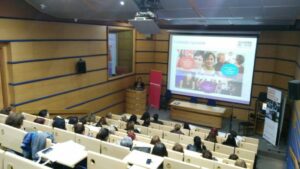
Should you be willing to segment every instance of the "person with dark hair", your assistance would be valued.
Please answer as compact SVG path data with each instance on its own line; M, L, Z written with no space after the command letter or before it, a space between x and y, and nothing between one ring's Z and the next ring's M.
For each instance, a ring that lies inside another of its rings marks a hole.
M74 125L77 124L79 120L78 121L78 117L74 116L71 116L66 119L70 120L68 122L68 124Z
M190 130L190 126L189 123L185 122L184 123L184 127L182 128L189 130Z
M153 149L151 154L163 157L166 156L167 158L168 154L166 147L163 143L158 143L154 145Z
M35 119L34 122L40 124L44 124L45 123L45 119L40 117L39 117Z
M61 129L66 130L66 126L65 121L62 117L58 116L56 116L56 118L55 116L53 120L52 127L53 127Z
M96 138L102 141L107 141L109 137L109 130L106 128L101 128L97 135L96 134Z
M128 121L133 121L134 123L135 124L140 125L138 121L137 122L137 117L134 113L133 115L131 115Z
M142 125L142 126L149 127L150 125L150 118L146 119L145 119Z
M234 154L230 154L229 159L234 160L240 159L239 158L236 154L232 153Z
M38 116L45 118L49 118L49 114L47 109L42 109L44 110L40 110L38 114Z
M208 141L212 142L217 143L217 141L218 129L214 128L212 128L205 140Z
M208 75L215 75L215 71L214 67L215 61L215 54L211 52L207 52L204 56L204 63L203 70L203 74Z
M183 146L181 144L177 143L175 143L175 144L172 149L172 150L183 153L184 151L183 150Z
M101 117L97 123L96 122L96 127L102 127L102 125L107 125L108 124L106 120L106 117Z
M135 129L134 125L135 125L134 121L128 121L126 125L126 129L124 130L130 131L134 131L136 133L141 133L136 129Z
M128 116L124 115L121 117L121 121L126 122L128 121L127 117Z
M227 137L226 142L225 140L222 144L229 146L236 147L237 147L236 141L235 138L237 134L236 135L236 131L235 133L234 131L230 133Z
M239 69L239 73L244 73L244 68L243 64L245 60L244 56L242 55L237 55L236 58L236 65Z
M184 134L180 129L181 129L181 125L179 124L175 124L174 129L169 132L179 134L185 135Z
M201 138L199 136L195 136L194 138L194 142L193 146L192 144L190 144L187 146L187 150L193 151L201 153L206 150L206 148L202 143Z
M208 159L213 160L212 153L208 150L206 150L202 152L202 157Z
M8 108L4 108L0 111L0 115L1 114L9 115L10 113L13 109L12 107L6 107Z
M225 54L223 53L219 53L217 56L217 62L214 66L214 67L216 71L220 71L222 67L224 64L228 64L227 60L226 62Z
M74 125L74 132L78 134L84 134L85 128L86 127L82 124L78 123Z
M11 112L8 116L5 121L5 124L16 128L21 128L21 127L23 124L24 116L20 113Z
M79 120L80 123L81 121L81 124L85 125L87 122L87 120L85 116L83 118L82 116Z
M202 69L203 65L203 63L204 51L199 50L195 51L195 53L193 54L193 58L195 62L195 66L194 68L199 70Z
M150 118L150 114L147 110L146 112L144 112L140 119L141 120L151 119Z
M158 114L154 114L153 116L153 120L151 122L163 125L163 122L161 121L159 121L159 115Z
M135 140L136 136L134 131L132 130L128 130L127 132L127 136L131 138L133 140Z
M159 143L161 143L160 137L156 135L154 135L151 140L150 143L150 144L155 145Z

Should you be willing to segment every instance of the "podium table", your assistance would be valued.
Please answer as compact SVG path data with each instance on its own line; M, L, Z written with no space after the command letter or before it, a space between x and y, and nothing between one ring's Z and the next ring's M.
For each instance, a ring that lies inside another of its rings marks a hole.
M204 104L192 103L184 101L174 100L174 101L170 103L171 111L171 119L177 120L184 121L196 124L210 127L221 128L222 126L222 119L224 115L226 109L222 107L217 107L209 106Z

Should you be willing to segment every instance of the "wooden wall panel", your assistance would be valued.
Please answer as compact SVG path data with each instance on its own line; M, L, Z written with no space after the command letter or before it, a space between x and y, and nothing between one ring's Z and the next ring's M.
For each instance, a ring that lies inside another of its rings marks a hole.
M278 60L275 64L275 69L274 71L278 73L282 73L286 75L294 76L295 72L296 64L295 62L279 61Z
M266 59L256 58L255 67L255 71L267 71L272 72L274 70L274 66L276 61L271 59Z
M12 55L12 61L30 60L50 58L65 57L71 56L92 55L103 54L107 54L107 46L106 41L87 41L83 42L79 41L63 42L52 42L46 41L48 42L15 42L11 43Z
M40 109L42 108L53 109L57 109L62 107L65 108L76 105L83 103L81 102L86 102L90 100L96 99L103 96L108 95L109 95L120 90L126 89L132 86L135 80L133 75L129 77L123 78L118 80L110 81L106 83L99 85L72 92L65 94L53 97L35 102L20 106L20 108L24 108L23 109L27 108L36 107Z
M146 64L142 63L144 64L136 64L136 73L149 73L153 68L153 64Z
M166 64L154 64L154 65L153 69L161 71L164 75L165 74L168 72L168 65Z
M167 41L156 41L155 44L155 51L164 52L168 52L169 48L169 42Z
M154 52L136 52L136 62L154 62L154 58L153 55L154 57Z
M153 41L137 40L136 43L136 51L155 51L155 43L154 45Z
M15 93L16 93L15 100L17 103L46 96L60 92L62 92L93 84L106 81L107 77L107 72L106 70L104 71L100 71L92 72L80 75L75 75L66 77L43 81L35 83L31 83L14 87Z
M253 79L253 83L258 84L263 84L267 85L272 84L273 77L273 73L267 73L255 72L254 75Z
M154 35L154 39L157 40L167 40L168 42L169 38L169 32L166 31L168 30L160 30L162 31L158 34Z
M169 59L168 53L155 52L154 56L154 60L155 62L164 63L168 63L168 59Z
M13 65L13 77L12 81L13 83L44 78L74 73L76 72L76 63L77 63L79 59L77 58L73 58L75 59L54 60L43 62L31 62L23 64L17 64ZM90 57L82 59L86 61L86 65L87 71L92 70L103 68L107 68L107 57L105 56L98 56L94 57Z
M298 32L296 31L264 31L260 34L259 43L269 43L286 44L296 45L300 44L300 36Z
M125 107L125 103L124 102L114 105L113 106L106 109L97 113L98 116L103 116L110 112L116 114L120 114L120 115L124 113Z
M282 46L274 44L272 45L265 45L259 44L257 50L257 56L260 57L277 58L281 58L287 60L295 60L296 57L299 52L298 49L298 47L294 46Z
M106 39L106 27L104 26L93 25L75 24L63 23L53 22L31 21L24 20L20 20L0 19L1 30L0 33L0 39L5 40L29 39Z

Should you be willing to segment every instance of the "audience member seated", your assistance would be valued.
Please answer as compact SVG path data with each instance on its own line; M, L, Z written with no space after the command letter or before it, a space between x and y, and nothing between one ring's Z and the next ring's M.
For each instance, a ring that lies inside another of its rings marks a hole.
M175 144L172 149L172 150L183 153L184 151L183 150L183 146L181 144L177 143L175 143Z
M96 138L102 141L107 141L109 137L109 130L106 128L101 128L97 135L96 134Z
M80 123L84 125L87 123L87 120L85 116L83 118L82 116L79 120Z
M96 122L96 127L102 127L103 125L107 125L108 124L106 120L106 117L101 117L97 123Z
M110 112L106 114L106 118L111 119L112 119L112 113Z
M156 135L154 135L151 140L150 143L150 144L155 145L159 143L161 143L160 137Z
M187 150L193 151L201 153L206 150L206 148L202 143L201 138L199 136L195 136L194 138L194 142L193 146L192 144L190 144L187 146Z
M90 114L87 115L86 120L87 124L92 124L96 123L96 116L95 115L90 113Z
M84 124L78 123L74 125L74 132L78 134L84 134L85 128Z
M146 119L145 119L142 125L142 126L149 127L150 125L150 118Z
M166 147L163 143L158 143L154 145L152 152L152 154L163 157L166 156L167 158L168 154Z
M245 161L241 159L237 159L235 163L235 166L238 166L243 168L247 168L247 166Z
M34 122L40 124L44 124L45 123L45 119L43 118L42 118L39 117L35 119Z
M133 142L131 138L127 136L123 138L122 138L120 142L120 145L125 147L129 147L127 148L131 149L133 145Z
M185 122L184 123L184 127L182 128L189 130L190 130L190 126L189 123Z
M5 121L5 124L16 128L21 128L21 127L23 124L24 116L20 113L11 112L8 116Z
M121 121L127 122L128 120L126 115L124 115L121 117Z
M150 118L150 113L146 111L147 112L144 112L140 119L141 120L151 119Z
M240 159L239 158L236 154L232 153L234 154L230 154L229 159L234 160Z
M237 133L235 131L231 131L229 135L227 137L226 142L225 140L222 144L234 147L238 147L237 146L235 138L237 135Z
M128 130L127 132L127 136L131 138L133 140L135 140L136 136L134 131L132 130Z
M202 157L208 159L212 160L216 160L217 159L213 158L212 153L208 150L204 150L202 153Z
M217 143L218 129L214 128L212 128L209 133L205 140L212 142Z
M13 108L12 107L8 107L6 108L2 108L4 109L0 110L0 114L2 114L9 115Z
M40 110L38 114L38 116L45 118L49 118L49 114L47 109L42 109L44 110Z
M65 121L62 117L58 116L56 116L56 118L55 116L53 120L52 127L53 127L61 129L66 130L66 126Z
M134 122L134 124L140 125L138 121L137 122L137 117L134 113L133 115L131 115L128 121L130 121Z
M184 135L184 133L179 129L181 129L181 125L179 124L175 124L174 129L170 131L170 132L178 134L180 134Z
M77 116L71 116L67 118L68 120L68 124L74 125L78 123L78 121L79 121Z
M126 129L124 130L130 131L131 130L135 132L136 133L141 133L136 129L134 127L135 124L134 121L128 121L126 125Z
M159 121L159 115L158 114L154 114L153 116L153 120L151 122L163 125L163 122L161 121Z

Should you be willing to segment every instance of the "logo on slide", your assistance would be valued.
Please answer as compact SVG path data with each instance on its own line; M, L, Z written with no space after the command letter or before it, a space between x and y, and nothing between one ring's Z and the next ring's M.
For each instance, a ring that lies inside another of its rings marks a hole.
M224 76L231 77L238 75L239 71L239 69L236 65L232 64L225 64L221 67L221 71Z

